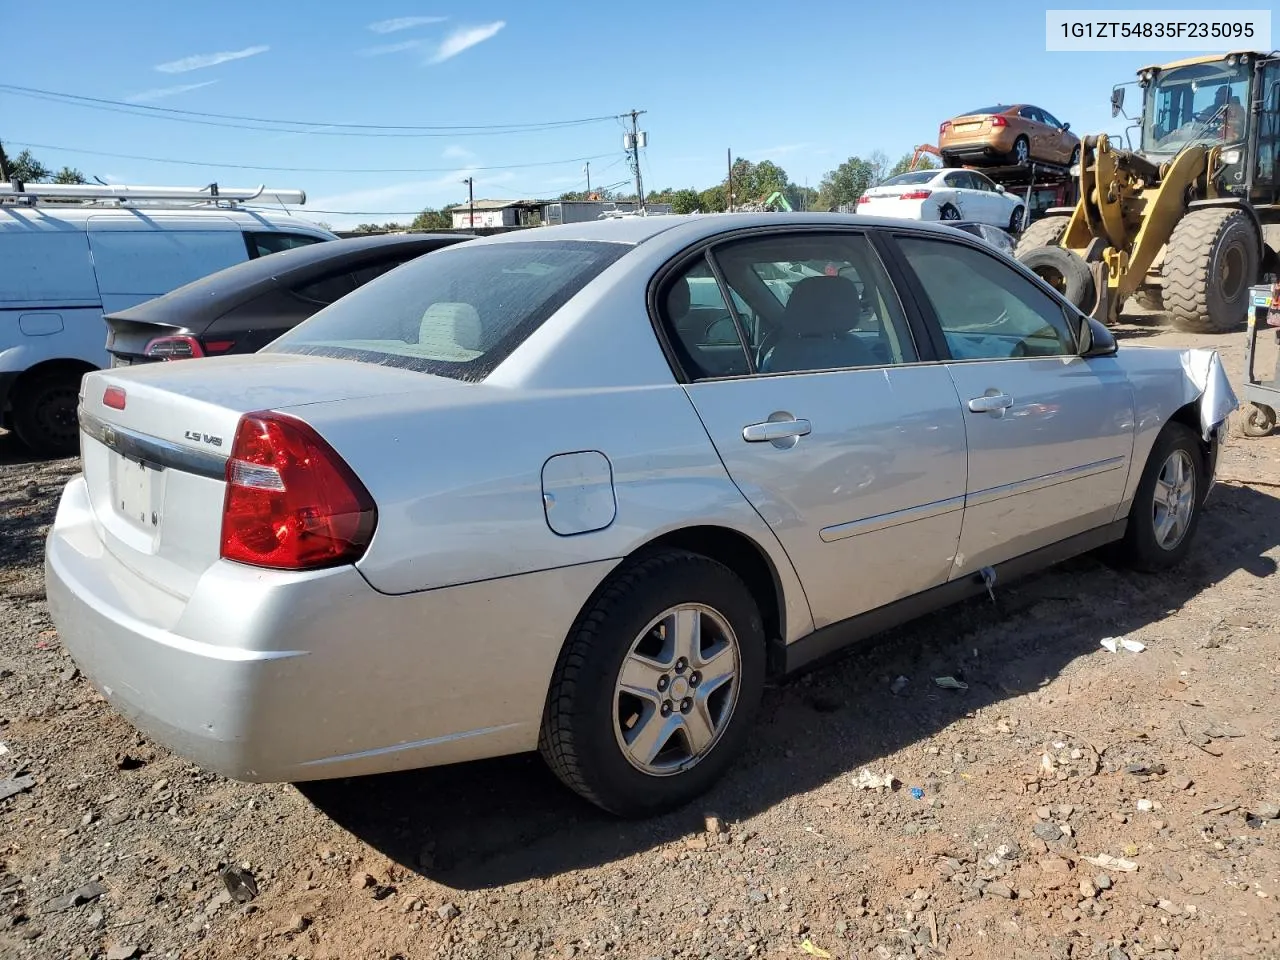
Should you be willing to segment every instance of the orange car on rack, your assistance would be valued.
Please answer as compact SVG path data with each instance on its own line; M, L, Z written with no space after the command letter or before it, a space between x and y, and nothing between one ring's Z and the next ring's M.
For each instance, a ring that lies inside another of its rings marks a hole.
M1061 165L1074 164L1079 158L1080 139L1069 131L1069 126L1042 109L1028 104L986 106L940 124L938 146L944 166L991 164L1023 164L1033 161Z

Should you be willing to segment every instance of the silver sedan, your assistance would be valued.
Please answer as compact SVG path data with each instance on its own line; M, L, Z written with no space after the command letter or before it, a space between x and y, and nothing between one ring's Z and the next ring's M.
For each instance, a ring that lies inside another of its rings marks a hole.
M240 780L301 781L430 766L537 749L572 790L618 815L646 815L687 802L719 778L747 739L766 678L799 670L874 632L1080 552L1110 545L1129 563L1159 571L1187 556L1213 475L1226 388L1215 353L1124 347L1020 265L956 230L863 216L749 214L621 219L517 232L454 246L396 269L325 309L258 354L95 372L82 381L82 474L67 484L46 547L47 596L61 639L87 676L139 728L201 766Z

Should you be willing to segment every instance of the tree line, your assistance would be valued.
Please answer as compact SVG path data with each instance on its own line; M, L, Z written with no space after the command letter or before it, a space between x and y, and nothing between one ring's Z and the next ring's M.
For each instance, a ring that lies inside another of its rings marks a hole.
M0 144L0 178L5 182L15 179L28 183L84 184L89 181L80 170L65 165L59 170L53 171L33 155L29 149L25 149L11 159L5 152L2 144Z

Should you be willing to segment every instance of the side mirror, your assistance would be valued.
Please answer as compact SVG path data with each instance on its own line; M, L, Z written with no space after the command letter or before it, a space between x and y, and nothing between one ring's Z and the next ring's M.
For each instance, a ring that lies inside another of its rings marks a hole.
M1125 88L1118 86L1113 89L1111 96L1111 109L1113 118L1119 116L1122 111L1125 98Z
M1002 194L1006 192L1005 187L1001 184L996 184L996 191Z
M1061 126L1061 130L1065 132L1070 130L1070 122L1064 122Z
M1093 317L1077 314L1076 318L1079 325L1079 355L1085 358L1111 356L1117 353L1118 345L1111 331L1105 324Z

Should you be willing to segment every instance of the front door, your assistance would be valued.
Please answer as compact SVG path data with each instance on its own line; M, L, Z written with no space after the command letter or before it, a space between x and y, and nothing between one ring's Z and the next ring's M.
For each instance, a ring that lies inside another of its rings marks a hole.
M968 446L968 475L964 521L953 577L960 577L1111 522L1121 501L1131 461L1134 407L1129 383L1114 357L1084 359L1077 354L1076 333L1061 305L1013 266L976 247L926 238L899 236L896 243L922 291L923 308L933 313L952 358L946 365L961 400Z
M686 390L735 484L777 535L801 579L817 626L825 626L946 581L954 564L963 508L966 462L963 419L950 378L942 365L926 363L894 290L869 240L858 232L778 232L725 242L663 285L664 318L689 379ZM732 295L747 375L723 375L722 343L699 343L695 327L671 322L687 302L680 285L702 276L708 264Z

